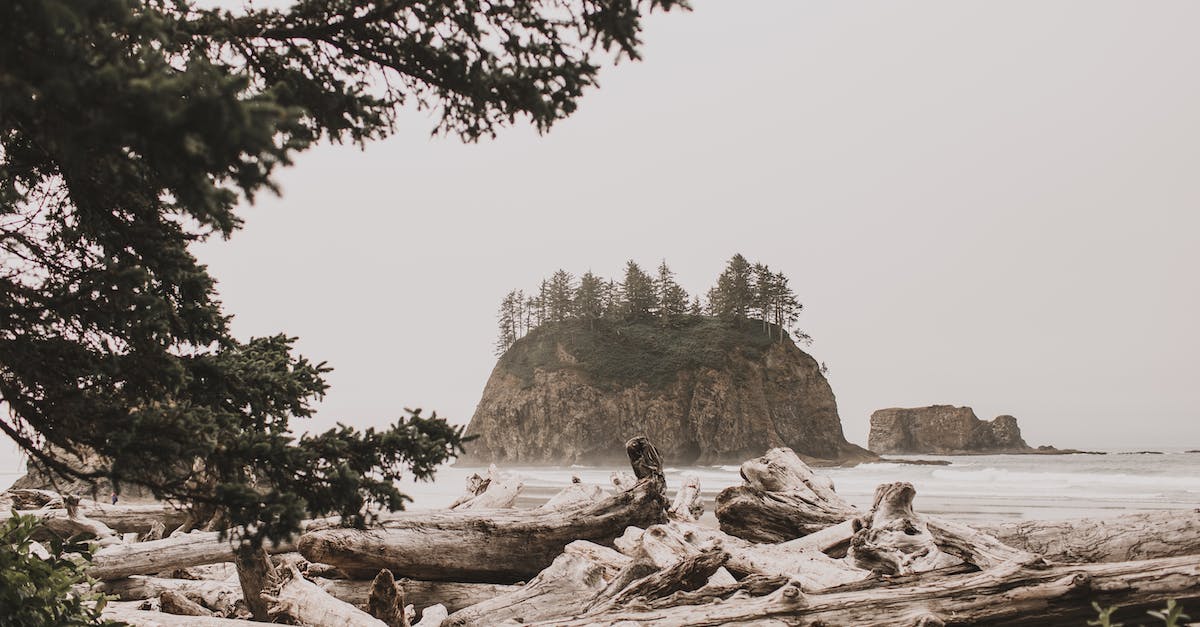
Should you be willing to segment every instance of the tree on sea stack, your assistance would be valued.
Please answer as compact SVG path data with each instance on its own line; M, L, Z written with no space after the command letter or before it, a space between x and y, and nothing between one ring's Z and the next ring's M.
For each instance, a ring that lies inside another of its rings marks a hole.
M571 113L607 58L637 58L643 13L685 5L675 0L577 1L564 6L515 0L497 0L484 10L471 3L301 0L282 8L213 9L187 0L11 0L0 4L0 289L0 397L6 410L0 428L42 465L62 475L148 486L155 494L201 506L231 525L254 526L253 540L284 538L307 516L328 513L357 517L370 503L396 510L406 499L392 484L404 472L423 479L462 448L462 430L414 412L382 430L341 427L316 436L291 436L292 419L308 417L326 390L327 365L295 355L292 338L282 335L241 341L232 337L211 276L189 251L189 244L215 235L229 238L240 226L237 203L276 189L271 175L317 141L364 143L392 133L399 107L408 104L435 114L435 131L474 141L520 120L544 131ZM104 462L99 469L77 468L59 451L96 453Z

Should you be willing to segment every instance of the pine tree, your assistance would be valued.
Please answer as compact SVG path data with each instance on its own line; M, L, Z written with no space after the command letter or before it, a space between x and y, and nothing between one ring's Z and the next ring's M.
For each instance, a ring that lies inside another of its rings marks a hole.
M603 294L603 313L602 317L607 320L618 320L622 318L623 312L622 290L620 285L611 279L604 283Z
M725 319L742 320L747 318L754 299L753 284L753 274L751 264L740 254L735 254L729 261L725 269L718 278L717 284L710 294L710 301L714 314Z
M543 279L539 287L538 295L535 300L535 305L537 309L536 316L538 326L539 325L552 321L550 314L550 307L551 293L549 280Z
M775 276L765 264L755 263L752 268L753 279L752 296L752 312L761 320L763 333L770 333L769 325L774 314L775 294L777 290L775 283Z
M515 290L505 295L498 310L498 326L499 332L494 352L498 355L503 355L515 342L518 338L519 315L518 311L519 293Z
M562 322L573 316L573 307L572 302L574 278L564 270L560 269L554 273L549 281L547 292L547 311L549 319L554 322Z
M624 280L622 284L622 310L624 319L631 321L652 318L657 305L657 298L653 279L642 270L634 261L630 260L627 264Z
M702 306L700 297L697 296L692 299L691 304L689 310L689 315L694 316L703 316L704 310Z
M524 320L525 332L529 333L541 323L538 317L539 304L537 299L532 296L526 296L524 307Z
M787 277L781 273L773 275L773 303L774 321L780 330L780 337L782 341L784 330L796 323L803 309L802 305L789 285Z
M660 320L664 325L668 325L687 312L688 296L686 292L674 279L674 275L664 259L658 269L658 275L655 281L655 287L657 299L657 313Z
M588 270L581 278L574 296L574 308L575 316L588 322L590 328L595 328L595 321L601 318L604 314L605 302L605 283Z

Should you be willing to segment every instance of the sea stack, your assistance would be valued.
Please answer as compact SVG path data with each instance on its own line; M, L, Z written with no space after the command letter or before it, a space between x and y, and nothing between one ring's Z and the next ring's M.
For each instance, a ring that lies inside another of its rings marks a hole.
M620 462L623 441L642 434L654 441L667 464L708 464L740 462L775 447L789 447L813 463L844 463L876 458L873 454L845 440L833 392L816 360L796 346L786 334L772 333L756 321L731 321L695 316L666 327L653 321L629 323L572 320L540 326L516 342L498 359L466 433L478 437L467 444L466 463L549 464L595 464Z
M1009 415L1001 415L988 422L979 419L971 408L946 405L936 405L927 407L882 409L873 413L870 420L869 448L878 454L943 454L1027 453L1036 451L1023 440L1016 418Z

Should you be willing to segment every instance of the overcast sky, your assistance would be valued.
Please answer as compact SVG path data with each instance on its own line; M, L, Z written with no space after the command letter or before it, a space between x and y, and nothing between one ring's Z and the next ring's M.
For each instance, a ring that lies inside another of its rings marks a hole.
M787 273L806 307L800 325L816 339L810 353L827 364L847 436L865 445L869 414L877 408L945 403L973 406L981 417L1015 414L1029 443L1079 447L1200 446L1200 281L1200 36L1200 3L1185 1L727 2L696 0L694 13L658 16L648 22L644 62L610 67L576 114L545 136L518 127L477 146L429 136L431 117L410 112L395 137L365 149L325 146L305 154L279 178L285 194L244 209L245 231L196 249L215 275L239 337L284 332L299 336L301 353L333 364L332 389L311 427L384 425L408 405L467 422L492 368L496 305L509 288L531 288L557 268L615 276L630 257L649 269L665 257L692 293L705 291L735 251Z

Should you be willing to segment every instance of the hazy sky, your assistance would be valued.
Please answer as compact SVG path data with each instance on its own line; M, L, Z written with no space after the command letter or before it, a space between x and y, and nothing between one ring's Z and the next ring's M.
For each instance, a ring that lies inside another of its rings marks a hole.
M1200 36L1200 3L1189 1L726 2L695 0L695 12L650 19L643 62L610 67L576 114L545 136L518 127L478 146L427 136L433 121L423 113L407 114L396 137L366 148L326 147L311 151L279 177L285 194L245 209L246 229L232 239L197 248L216 276L236 333L244 337L281 331L300 336L300 352L336 367L315 428L341 421L360 426L381 425L411 405L467 422L492 367L496 305L509 288L530 288L557 268L615 276L629 257L649 268L665 257L692 293L705 291L731 253L739 252L787 273L806 307L800 325L817 340L809 351L827 364L847 436L865 445L869 413L878 408L943 403L972 405L981 417L1015 414L1029 443L1065 446L1200 446L1200 282Z

